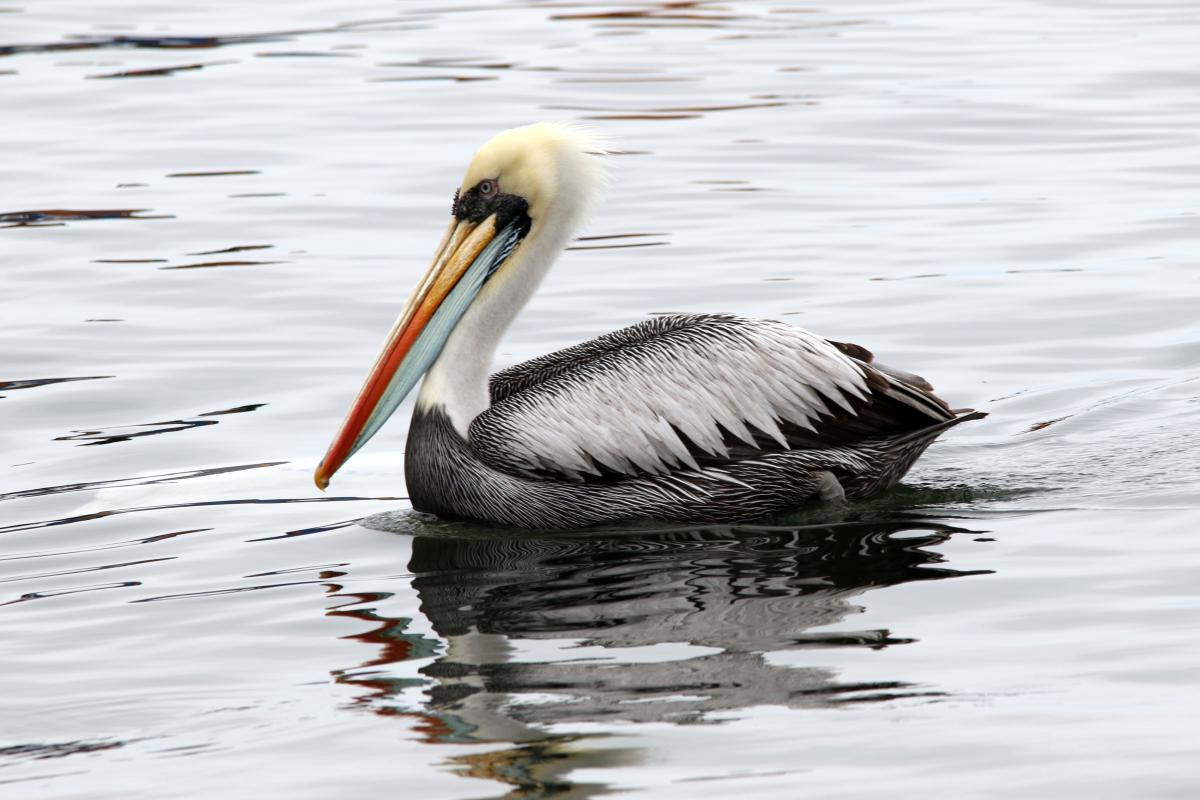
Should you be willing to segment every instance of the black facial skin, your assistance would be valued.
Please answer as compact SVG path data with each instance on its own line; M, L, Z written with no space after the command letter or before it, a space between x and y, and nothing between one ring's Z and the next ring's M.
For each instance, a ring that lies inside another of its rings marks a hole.
M501 230L509 224L515 222L520 226L522 238L528 231L531 222L528 216L528 203L519 195L500 193L496 179L486 179L465 192L456 192L453 204L453 214L458 220L479 223L493 214L497 216L496 225L497 230ZM491 190L487 193L481 190L485 188Z

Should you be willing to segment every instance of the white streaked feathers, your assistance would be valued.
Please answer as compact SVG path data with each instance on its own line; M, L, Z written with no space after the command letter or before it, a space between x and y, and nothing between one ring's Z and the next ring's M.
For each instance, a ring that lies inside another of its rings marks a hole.
M787 422L815 432L818 420L838 412L853 413L851 398L866 399L868 390L863 368L824 339L779 322L712 315L655 319L589 343L591 358L574 358L531 391L518 391L500 399L470 425L470 447L497 467L531 475L552 473L574 479L601 473L597 466L626 475L665 475L682 471L704 474L681 435L699 450L719 459L729 457L725 431L753 448L756 430L788 448L780 424Z

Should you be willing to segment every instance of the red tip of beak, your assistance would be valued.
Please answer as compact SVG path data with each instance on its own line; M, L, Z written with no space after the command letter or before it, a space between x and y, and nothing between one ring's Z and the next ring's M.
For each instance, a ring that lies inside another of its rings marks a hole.
M317 488L322 491L325 491L329 484L329 478L324 467L324 461L318 467L314 473L314 482Z

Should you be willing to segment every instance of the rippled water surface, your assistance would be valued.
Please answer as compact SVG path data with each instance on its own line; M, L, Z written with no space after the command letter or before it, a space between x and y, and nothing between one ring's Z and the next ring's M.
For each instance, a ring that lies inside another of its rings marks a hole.
M1200 9L1192 2L1128 3L1062 0L795 3L354 2L154 3L12 0L0 9L0 457L0 794L18 798L647 796L652 797L1194 797L1200 789L1200 581L1200 279L1198 270ZM727 311L782 319L864 346L929 377L952 403L992 412L939 441L898 491L870 505L733 528L641 527L550 536L491 531L406 517L401 462L407 409L320 496L308 477L443 226L451 195L471 151L496 130L540 119L586 120L612 140L615 181L604 206L504 341L499 359L509 364L665 311Z

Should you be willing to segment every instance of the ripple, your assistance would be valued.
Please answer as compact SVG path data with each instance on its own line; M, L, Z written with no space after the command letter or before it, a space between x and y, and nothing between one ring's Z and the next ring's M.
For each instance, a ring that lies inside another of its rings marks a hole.
M272 249L274 245L266 245L261 244L257 245L238 245L219 249L187 253L191 256L199 256L214 255L259 250Z
M113 589L130 588L142 585L140 581L123 581L111 583L75 587L60 589L26 593L13 600L5 602L0 602L0 606L9 606L33 601Z
M71 483L5 493L0 495L0 501L12 499L38 497L72 492L173 483L182 480L198 478L277 466L288 463L284 461L275 461L208 468L133 477Z
M128 442L145 437L188 430L218 424L219 420L201 419L208 417L251 412L266 405L266 403L255 403L233 408L197 414L200 418L184 419L74 431L69 435L55 437L54 441L80 441L82 446L94 446Z
M234 61L213 61L215 62L193 63L161 67L127 70L110 73L97 74L85 76L89 79L111 79L157 77L169 77L181 72L202 70L210 67L238 63Z
M46 743L34 743L4 746L0 746L0 758L31 758L39 760L61 758L84 753L92 753L124 747L129 743L125 741L99 740L79 740L77 741Z
M261 170L254 170L247 169L243 170L226 170L204 171L192 171L168 173L164 177L173 178L217 177L253 175L261 174Z
M109 379L116 376L77 376L70 377L30 379L6 381L0 381L0 391L9 391L36 388L44 386L70 382Z
M53 209L49 210L24 211L0 213L0 224L0 228L33 227L64 223L70 221L83 221L117 219L134 219L138 220L161 219L173 219L174 215L146 215L147 209L121 209L77 210Z
M34 44L0 45L0 56L35 53L114 48L159 49L208 49L232 45L276 41L303 34L327 32L335 29L321 28L317 29L301 29L281 32L211 36L177 35L121 35L109 36L79 35L73 36L67 41Z
M0 583L7 583L38 580L46 578L123 568L165 561L174 560L176 556L163 557L122 562L69 570L31 574L0 578Z
M159 267L160 270L179 270L224 267L261 266L289 263L285 261L263 261L241 260L225 260L223 261L215 261Z
M399 500L405 498L389 497L334 496L310 498L264 498L207 500L184 503L172 503L103 510L61 518L0 526L0 534L28 531L73 524L116 516L138 513L190 508L207 508L233 506L356 502L368 500ZM281 538L308 533L345 527L355 522L351 520L331 525L305 529L270 538ZM161 537L167 538L179 535L180 531ZM152 538L141 542L156 540ZM197 532L193 530L181 533Z

